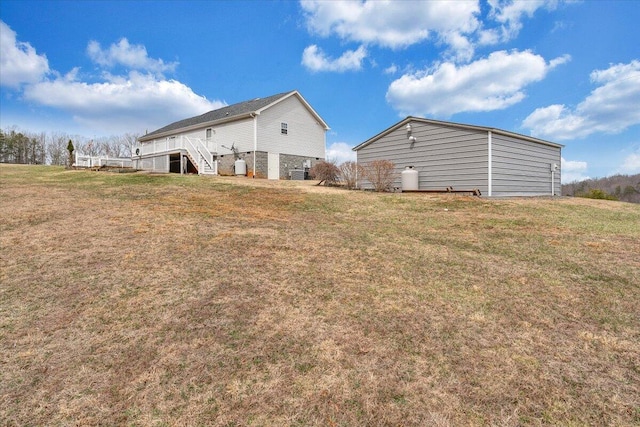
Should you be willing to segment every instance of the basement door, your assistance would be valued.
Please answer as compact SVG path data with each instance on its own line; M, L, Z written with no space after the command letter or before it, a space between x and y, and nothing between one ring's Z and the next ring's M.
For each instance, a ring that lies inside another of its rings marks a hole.
M279 155L279 153L268 153L268 179L277 180L280 178Z

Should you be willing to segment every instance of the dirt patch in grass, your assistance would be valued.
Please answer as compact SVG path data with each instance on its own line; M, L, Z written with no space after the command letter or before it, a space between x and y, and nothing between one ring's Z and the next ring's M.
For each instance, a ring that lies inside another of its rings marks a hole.
M211 177L96 173L49 168L0 165L0 424L7 425L454 425L636 425L640 423L640 258L640 207L631 204L581 199L529 199L489 200L462 196L350 192L303 183Z

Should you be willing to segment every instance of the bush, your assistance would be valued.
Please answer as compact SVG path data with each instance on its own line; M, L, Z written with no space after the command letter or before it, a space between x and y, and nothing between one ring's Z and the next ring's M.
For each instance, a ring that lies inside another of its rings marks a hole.
M375 191L380 192L389 191L392 187L395 177L395 165L393 162L386 160L376 160L362 166L362 175L372 184Z
M317 185L323 184L326 185L336 183L340 174L340 171L336 165L333 162L321 161L317 163L310 169L309 174L312 178L320 181Z
M585 193L579 193L575 196L593 199L612 200L616 201L619 199L618 198L612 195L611 195L600 189L592 189Z
M340 170L340 176L345 185L347 189L352 189L356 188L358 175L361 169L357 163L353 161L348 161L341 164L339 168Z
M73 153L75 149L73 143L71 139L70 138L67 145L67 149L69 153L68 167L72 167L74 165L75 159L73 155Z

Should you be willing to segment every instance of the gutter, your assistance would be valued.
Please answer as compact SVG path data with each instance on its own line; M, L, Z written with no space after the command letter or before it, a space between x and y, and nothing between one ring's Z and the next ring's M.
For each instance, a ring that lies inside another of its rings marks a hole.
M203 128L209 127L217 125L240 120L244 118L252 118L257 113L252 112L250 113L246 113L241 115L237 115L216 120L207 122L204 122L192 125L186 127L178 128L155 134L148 134L138 138L138 142L144 142L153 141L153 140L175 135L178 133L182 133Z

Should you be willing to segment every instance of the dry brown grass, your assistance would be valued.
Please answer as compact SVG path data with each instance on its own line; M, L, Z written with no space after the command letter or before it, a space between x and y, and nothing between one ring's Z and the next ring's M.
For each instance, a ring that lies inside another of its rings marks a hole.
M529 199L491 200L463 197L352 192L302 183L222 178L110 174L37 167L0 165L0 425L320 425L324 426L381 425L640 425L640 205L582 199Z

